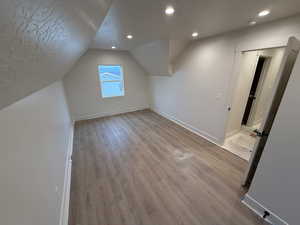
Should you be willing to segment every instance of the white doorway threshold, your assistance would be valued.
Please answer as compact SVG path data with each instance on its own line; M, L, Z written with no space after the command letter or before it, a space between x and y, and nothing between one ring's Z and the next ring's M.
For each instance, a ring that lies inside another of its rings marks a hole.
M242 127L240 131L237 133L225 139L224 145L222 147L227 150L236 155L248 161L249 161L250 157L255 145L257 138L254 134L252 130L252 129Z

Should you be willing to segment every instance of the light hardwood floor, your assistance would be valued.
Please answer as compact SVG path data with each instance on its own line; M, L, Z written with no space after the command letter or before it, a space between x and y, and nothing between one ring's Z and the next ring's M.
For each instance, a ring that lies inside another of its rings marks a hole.
M77 122L75 128L70 208L69 225L243 225L264 224L262 220L241 203L240 199L245 192L240 186L241 179L247 163L233 154L224 150L151 111L145 110L109 117Z

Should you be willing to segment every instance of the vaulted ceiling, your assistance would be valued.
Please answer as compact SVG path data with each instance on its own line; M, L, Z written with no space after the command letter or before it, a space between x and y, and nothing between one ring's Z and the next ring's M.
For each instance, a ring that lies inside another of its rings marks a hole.
M0 109L62 78L79 58L87 49L95 35L111 4L111 0L7 0L1 0L0 5Z
M76 0L1 0L0 5L0 109L62 78L88 48L110 49L113 44L120 50L129 50L145 68L150 68L149 73L155 75L170 75L170 66L173 60L191 38L191 33L197 30L200 38L248 26L248 22L254 19L261 23L292 15L300 12L300 0L294 0L189 0ZM271 15L264 18L257 18L257 14L261 9L271 9ZM163 11L167 5L173 5L176 12L171 16L166 16ZM133 34L132 40L125 39L127 34ZM153 65L153 63L164 63L164 65ZM162 59L156 62L150 59Z
M158 40L166 40L170 39L177 40L184 40L191 39L192 32L197 31L200 37L205 37L220 33L245 27L247 27L249 22L255 19L258 23L262 23L273 20L289 16L300 12L300 0L115 0L98 32L94 41L90 47L92 48L109 49L113 45L122 50L131 50L144 44ZM166 16L164 12L167 5L172 5L175 9L175 14L171 16ZM263 9L267 9L271 10L271 14L263 18L257 18L257 13ZM132 34L134 38L130 40L126 39L126 34Z

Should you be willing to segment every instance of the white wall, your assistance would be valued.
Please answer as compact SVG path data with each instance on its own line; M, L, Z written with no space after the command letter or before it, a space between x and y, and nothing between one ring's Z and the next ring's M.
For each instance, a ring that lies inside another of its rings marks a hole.
M152 97L152 108L156 111L167 114L171 117L181 121L192 127L197 131L206 136L212 140L217 142L222 139L223 134L221 128L225 127L226 111L226 98L225 94L228 88L228 76L232 70L234 54L234 43L231 36L225 37L207 39L190 46L185 53L174 69L175 73L170 77L150 76L150 85ZM225 61L228 63L223 63Z
M149 106L148 75L144 71L136 62L128 52L122 51L94 50L90 50L84 55L83 55L68 75L64 79L64 83L72 117L74 120L78 120L115 114L142 109L150 107ZM98 64L117 64L122 66L123 70L125 89L125 96L109 98L101 98L98 74Z
M300 115L299 98L300 92L299 88L300 84L300 58L299 56L291 76L274 123L267 142L247 197L249 203L255 203L255 199L263 206L278 216L290 225L295 225L299 224L300 218L299 210L300 196L300 181L299 177L300 165L299 161L300 157L300 152L299 148L300 144L300 134L299 130L300 124ZM254 200L249 202L249 197Z
M0 177L1 181L0 188L0 217L1 224L10 225L15 225L19 224L26 225L59 225L59 219L63 187L65 166L67 154L69 138L72 133L72 127L66 103L62 82L57 82L1 110L0 113Z
M175 69L175 73L170 77L150 76L150 87L152 99L152 108L158 112L180 121L191 128L212 140L221 144L224 140L228 116L227 106L231 104L234 89L237 79L241 56L241 51L246 50L282 46L286 45L290 35L300 38L300 16L295 16L290 18L270 23L248 28L243 30L196 41L191 45L182 57Z

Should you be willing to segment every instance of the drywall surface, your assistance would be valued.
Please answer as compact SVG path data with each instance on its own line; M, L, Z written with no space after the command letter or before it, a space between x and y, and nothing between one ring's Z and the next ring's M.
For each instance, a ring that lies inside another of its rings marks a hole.
M150 75L154 75L165 76L171 75L170 64L170 41L168 40L160 40L152 42L149 43L136 48L130 51L133 56L136 60Z
M0 111L0 175L1 179L0 190L0 216L1 224L10 225L15 225L19 224L26 225L59 225L59 220L63 186L65 165L67 154L68 142L72 127L65 99L62 82L55 82L55 83L5 108Z
M1 0L0 7L0 105L0 109L48 85L53 82L62 78L84 52L88 47L99 27L110 5L111 0L36 0Z
M231 36L227 37L207 39L196 43L190 46L185 53L174 69L175 73L170 77L150 76L150 85L152 97L152 106L155 111L166 114L194 127L200 133L217 142L222 139L222 131L221 127L225 127L226 107L226 97L225 93L228 88L228 76L232 70L234 55L234 42ZM227 63L222 63L226 60Z
M231 105L239 72L242 50L250 50L262 48L275 47L286 45L289 37L294 36L300 38L300 16L296 16L290 18L242 30L197 41L190 45L174 68L175 74L169 77L150 76L150 91L152 99L151 107L156 111L172 117L183 122L212 140L222 144L224 140L228 117L227 107Z
M169 53L170 57L170 61L172 64L176 62L177 58L182 54L187 47L190 42L190 40L170 40L169 45L170 46Z
M149 107L148 75L144 71L136 62L128 52L124 51L94 50L90 50L84 55L83 55L71 71L64 79L64 84L66 89L66 93L72 117L75 120L85 119L115 114L142 109ZM102 98L101 95L98 71L98 65L102 64L107 65L121 65L123 69L125 92L125 96L108 98Z
M255 175L251 186L248 195L257 201L272 212L291 225L299 224L300 218L299 212L300 192L300 181L299 176L300 166L299 162L300 154L299 148L300 144L300 135L299 131L300 123L300 116L299 97L300 93L299 89L300 83L300 56L298 58L289 81L269 137Z

